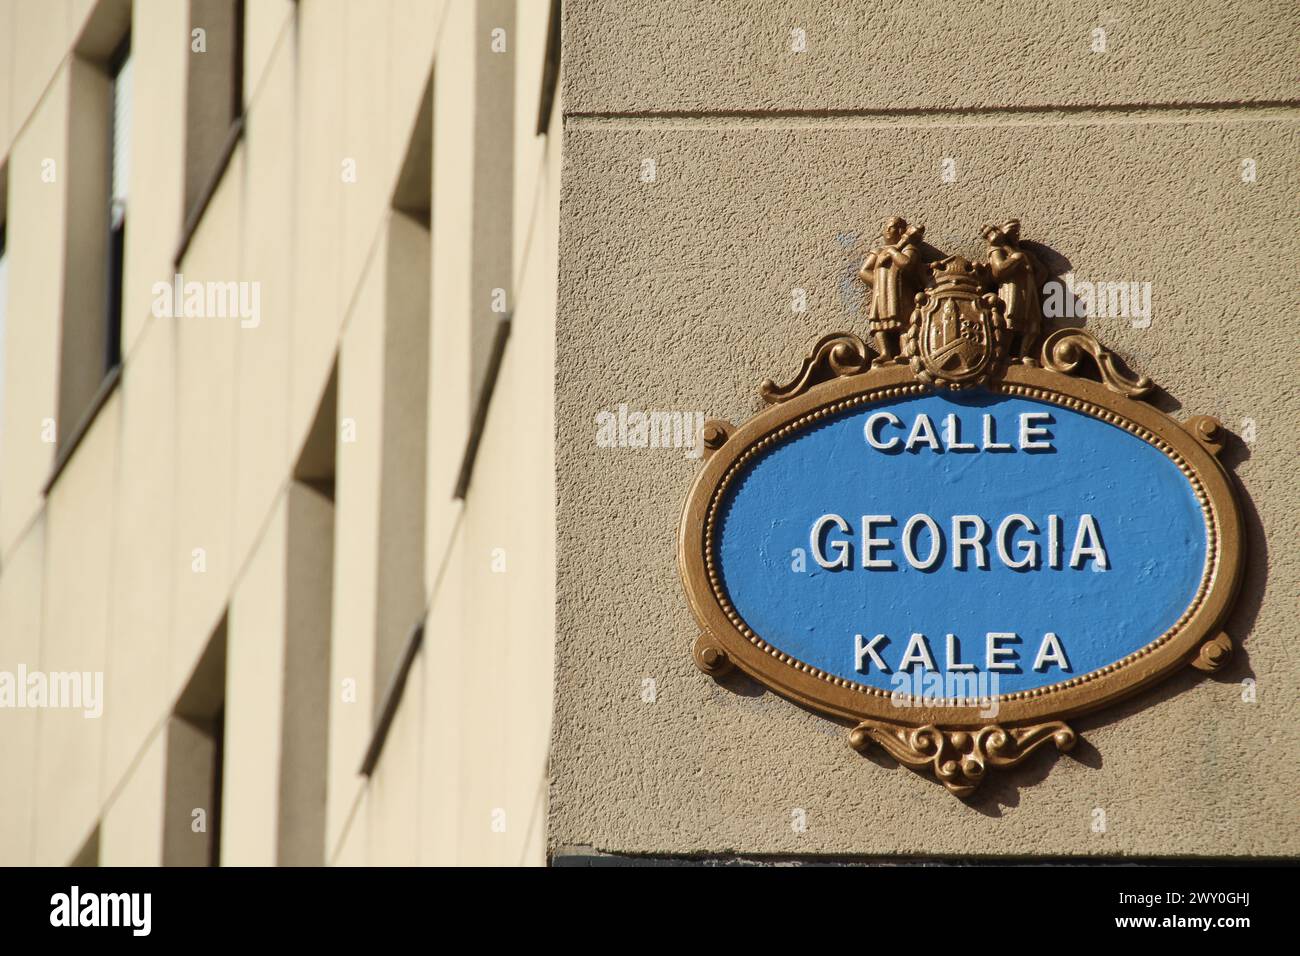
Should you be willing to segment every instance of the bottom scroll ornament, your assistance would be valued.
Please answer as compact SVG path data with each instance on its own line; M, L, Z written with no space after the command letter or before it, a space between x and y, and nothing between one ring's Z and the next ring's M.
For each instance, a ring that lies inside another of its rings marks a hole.
M970 795L982 781L988 767L1001 768L1015 766L1048 741L1053 741L1060 752L1067 752L1076 744L1077 736L1068 725L1060 721L1009 729L993 724L976 730L944 729L931 724L914 728L904 727L876 721L863 721L850 732L849 744L860 753L865 753L873 741L901 763L913 769L922 770L929 766L948 790L959 797Z

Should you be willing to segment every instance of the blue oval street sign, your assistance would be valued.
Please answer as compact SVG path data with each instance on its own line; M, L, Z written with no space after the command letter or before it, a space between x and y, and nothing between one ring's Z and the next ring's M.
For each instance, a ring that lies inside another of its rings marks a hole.
M1206 524L1192 484L1167 455L1119 426L1058 405L978 391L906 397L840 413L765 449L733 480L721 508L715 555L723 586L740 618L771 645L798 661L857 684L912 693L926 672L975 676L980 696L1033 690L1099 670L1136 652L1173 626L1197 594L1207 561Z
M1140 399L1152 385L1121 373L1112 355L1083 330L1062 329L1045 338L1037 359L1007 363L1003 308L982 291L985 273L962 260L942 264L913 317L902 360L886 356L873 364L863 340L845 332L823 338L787 387L766 381L759 391L772 406L740 425L709 421L702 434L707 459L685 503L677 556L690 607L700 627L693 658L703 672L721 678L734 667L799 703L856 723L848 739L858 751L879 745L906 766L929 770L959 797L973 792L988 767L1010 767L1047 742L1067 751L1076 739L1066 720L1132 694L1188 664L1210 672L1229 659L1233 642L1221 629L1242 578L1243 531L1230 479L1216 459L1225 438L1217 420L1198 416L1181 424ZM1100 381L1079 375L1085 355Z

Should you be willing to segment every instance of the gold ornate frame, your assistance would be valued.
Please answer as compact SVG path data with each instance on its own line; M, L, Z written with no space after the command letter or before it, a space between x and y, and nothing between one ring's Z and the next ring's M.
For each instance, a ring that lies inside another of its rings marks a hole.
M691 609L702 629L693 656L700 670L717 678L734 666L788 699L836 717L859 722L849 736L853 748L864 751L873 741L912 768L929 767L952 792L965 797L980 782L987 766L1010 766L1049 740L1068 751L1076 736L1063 720L1108 706L1151 685L1189 663L1202 670L1216 670L1231 656L1232 641L1220 630L1239 589L1244 567L1243 526L1231 479L1216 458L1223 446L1220 422L1204 415L1182 424L1137 398L1153 388L1148 378L1128 379L1092 336L1077 329L1061 329L1042 343L1041 363L1010 364L987 388L997 394L1022 396L1057 404L1125 429L1167 455L1186 476L1201 506L1207 533L1207 560L1196 595L1175 625L1136 652L1101 669L1050 686L998 697L997 723L992 723L979 706L936 706L906 698L900 707L896 695L836 677L784 654L752 631L731 605L714 564L714 522L731 481L753 457L800 430L848 409L931 390L907 365L868 365L869 351L856 335L838 334L822 338L791 385L780 389L768 379L759 390L772 405L739 426L713 420L704 427L705 464L687 496L678 539L679 569ZM1090 357L1101 382L1078 375L1083 354Z

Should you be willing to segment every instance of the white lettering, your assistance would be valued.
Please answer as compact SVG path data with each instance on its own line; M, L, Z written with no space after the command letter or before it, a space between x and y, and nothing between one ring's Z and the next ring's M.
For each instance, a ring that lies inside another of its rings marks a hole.
M1016 664L1014 660L1016 653L1014 649L1000 646L1001 642L1016 640L1017 634L1009 632L989 632L986 636L986 668L991 671L1014 671ZM1005 661L1004 658L1013 658Z
M991 552L1003 566L1015 570L1082 569L1091 561L1093 571L1107 571L1112 568L1098 521L1091 513L1079 515L1068 562L1064 561L1065 526L1061 515L1047 514L1041 525L1028 515L1019 513L1003 516L994 527L978 514L953 514L946 529L929 514L915 513L902 522L901 533L886 530L899 526L900 519L886 514L861 516L861 530L856 532L840 514L828 513L818 517L810 525L809 540L813 557L819 567L829 570L849 570L854 564L854 547L861 547L861 568L872 571L895 571L901 563L883 554L899 546L909 567L921 571L931 571L941 563L949 546L952 552L951 567L959 571L970 568L989 569ZM920 540L922 530L928 531L928 544L923 552ZM1046 542L1038 537L1045 529Z
M933 452L954 451L981 451L1002 452L1014 450L1012 443L997 441L998 423L995 414L985 412L981 418L982 442L962 441L964 422L958 413L948 413L942 420L942 438L934 420L928 414L920 413L914 418L902 447L911 452L926 446ZM1053 437L1048 427L1054 421L1050 412L1025 412L1018 416L1018 448L1031 452L1053 449ZM896 434L885 438L884 427L905 428L904 423L892 412L882 411L868 415L863 426L866 444L878 451L891 451L900 447L900 436ZM973 421L968 433L976 431Z
M914 665L919 663L925 669L931 671L937 670L927 641L924 634L913 632L898 667L899 671L906 671Z
M870 657L870 661L881 673L889 673L889 667L876 651L877 644L883 641L887 642L886 634L881 633L872 638L868 643L861 634L855 635L856 670L861 673L868 673L870 669L866 665L866 659Z
M910 517L903 530L902 545L905 558L913 568L920 570L928 570L934 567L941 556L942 534L937 524L929 515L918 514ZM922 562L915 553L915 529L923 524L930 532L930 549L928 555Z
M979 515L954 515L952 519L953 555L953 567L961 571L965 566L964 553L967 548L974 550L977 568L984 569L988 567L988 553L982 542L989 528ZM969 533L963 529L967 527L971 529Z
M973 671L977 668L974 663L963 663L960 659L960 648L955 634L947 633L946 638L947 670L952 671Z
M913 424L913 427L908 437L905 447L911 452L917 445L923 443L929 446L932 450L939 451L942 447L935 431L933 424L928 416L924 414L919 414Z
M1011 450L1012 446L1008 443L1000 443L996 441L996 423L993 415L985 414L983 420L983 446L985 450L994 451L998 451Z
M997 549L999 557L1005 566L1014 569L1035 567L1038 559L1038 545L1036 541L1022 541L1017 544L1022 552L1022 557L1014 560L1010 553L1010 539L1014 533L1012 529L1018 524L1032 534L1037 532L1037 528L1031 519L1021 514L1013 514L1005 518L999 526L997 534Z
M961 443L960 438L960 421L955 413L948 415L945 421L945 431L946 441L949 449L957 451L976 450L976 446L972 443ZM989 416L985 416L986 424Z
M1022 449L1029 450L1047 450L1052 448L1049 432L1046 427L1032 424L1036 421L1051 422L1052 418L1051 413L1041 412L1023 413L1019 416L1020 423L1019 444Z
M1103 571L1109 570L1108 556L1101 539L1095 520L1091 514L1083 514L1080 519L1070 561L1071 568L1081 568L1085 559L1090 558L1095 562L1094 570Z
M873 447L880 450L888 450L897 446L900 440L898 436L893 436L888 441L880 442L878 423L886 422L895 427L901 427L901 422L895 415L889 412L881 412L869 416L865 424L864 429L867 442Z
M877 548L892 548L893 544L887 539L874 537L873 532L876 524L894 525L895 521L891 516L885 515L862 516L862 566L869 569L892 570L896 569L896 565L891 559L873 557Z
M841 533L848 533L850 529L847 523L841 516L834 514L824 514L812 526L810 537L810 545L815 561L823 568L829 570L838 568L845 569L850 568L850 545L844 541L828 542L835 551L837 556L834 560L828 560L823 552L821 540L826 526L832 523L836 525Z
M1033 665L1035 671L1042 671L1050 664L1055 664L1063 670L1069 672L1070 666L1059 638L1054 632L1048 632L1044 636Z

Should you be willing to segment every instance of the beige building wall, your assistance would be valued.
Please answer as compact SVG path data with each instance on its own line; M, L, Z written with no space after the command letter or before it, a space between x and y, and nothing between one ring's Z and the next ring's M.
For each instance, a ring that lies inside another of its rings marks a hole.
M565 4L565 165L557 342L557 684L548 844L553 852L585 847L622 854L1286 856L1300 852L1300 824L1291 776L1278 762L1300 744L1295 717L1294 597L1300 578L1295 532L1293 347L1297 110L1296 5L1258 0L1207 6L1167 3L1102 8L1058 2L895 4L833 2L681 4L660 0L618 6L579 0ZM1022 770L990 780L972 802L956 801L931 779L849 750L846 729L741 679L719 686L690 662L697 630L676 574L675 537L684 496L700 465L677 449L598 448L595 416L604 409L684 410L739 423L759 410L762 379L790 380L815 339L834 330L865 331L856 272L883 219L894 213L928 226L926 239L949 254L979 254L979 226L1014 216L1079 279L1152 283L1151 325L1091 318L1086 326L1165 389L1173 416L1218 415L1236 436L1226 457L1241 489L1250 547L1245 585L1227 629L1241 649L1229 668L1211 680L1188 670L1126 704L1077 722L1085 742L1072 757L1038 756ZM794 289L807 290L807 311L791 311Z
M551 4L529 0L246 1L243 59L243 125L200 213L185 204L187 143L224 142L226 134L187 137L187 85L193 53L191 4L149 0L0 0L0 149L9 271L0 446L0 670L102 672L103 716L69 710L0 708L0 864L104 863L543 863L554 613L553 387L561 112L537 135ZM83 423L57 421L66 351L94 344L60 339L66 291L87 268L68 200L82 184L68 143L92 97L76 95L77 74L102 73L129 15L134 78L120 372ZM258 283L259 319L156 315L154 283ZM487 349L504 314L514 320L464 501L453 497L483 378L473 349ZM424 616L424 634L370 776L360 774L410 629ZM394 210L394 196L414 168L424 213ZM431 128L418 122L422 104L431 105ZM503 290L505 311L481 291ZM474 151L506 145L487 162Z

